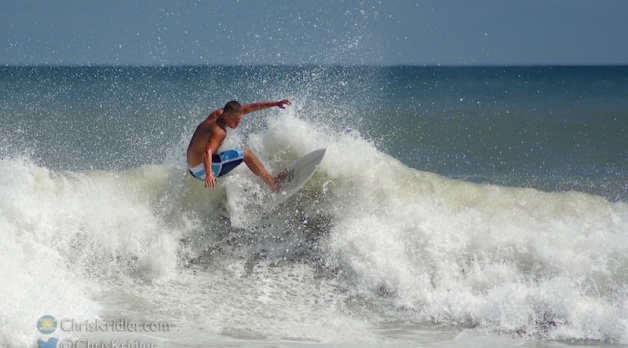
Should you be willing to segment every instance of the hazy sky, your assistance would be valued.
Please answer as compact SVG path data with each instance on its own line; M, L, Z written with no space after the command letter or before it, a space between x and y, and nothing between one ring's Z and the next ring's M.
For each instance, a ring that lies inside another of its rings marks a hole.
M628 0L484 0L478 1L344 0L238 0L173 1L159 0L141 1L119 0L6 0L0 6L0 64L128 65L221 64L368 64L375 65L408 64L429 65L628 64Z

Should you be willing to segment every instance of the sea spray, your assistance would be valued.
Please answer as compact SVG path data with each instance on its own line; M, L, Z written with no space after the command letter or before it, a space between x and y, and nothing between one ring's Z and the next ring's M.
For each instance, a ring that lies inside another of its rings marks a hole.
M626 250L628 207L625 203L611 203L599 197L573 192L545 192L529 189L470 183L408 168L397 160L379 151L369 142L356 135L323 130L293 116L283 116L273 121L259 146L266 153L305 152L323 142L327 147L327 155L309 188L315 191L300 199L310 200L308 205L290 205L283 218L305 221L314 217L330 220L317 233L330 236L323 241L326 255L311 256L336 274L340 272L351 293L367 299L366 316L395 308L417 321L450 325L462 325L538 338L598 340L610 342L624 341L627 314L625 307L627 274L622 268L628 261ZM284 230L269 227L262 232L278 237ZM280 237L272 247L278 250L289 243ZM276 260L287 253L265 254Z

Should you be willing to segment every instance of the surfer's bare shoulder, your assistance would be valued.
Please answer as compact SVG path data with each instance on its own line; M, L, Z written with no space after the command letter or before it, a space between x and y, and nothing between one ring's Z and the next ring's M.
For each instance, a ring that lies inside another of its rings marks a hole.
M204 133L211 137L218 136L223 139L226 135L226 130L220 127L217 123L218 119L222 113L222 109L218 109L213 112L202 122L199 125L196 132L200 133Z
M217 124L217 120L222 113L222 109L218 109L213 112L203 121L198 125L193 135L188 148L188 163L198 163L202 161L203 153L207 150L208 146L212 151L212 153L216 153L217 150L227 136L226 130L222 128Z

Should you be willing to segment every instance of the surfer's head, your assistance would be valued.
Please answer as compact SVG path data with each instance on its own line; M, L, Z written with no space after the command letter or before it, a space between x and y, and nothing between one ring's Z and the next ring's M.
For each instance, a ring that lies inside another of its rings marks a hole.
M238 102L233 100L226 103L223 109L222 118L226 125L231 128L236 128L240 123L241 119L243 116L243 109L242 105Z

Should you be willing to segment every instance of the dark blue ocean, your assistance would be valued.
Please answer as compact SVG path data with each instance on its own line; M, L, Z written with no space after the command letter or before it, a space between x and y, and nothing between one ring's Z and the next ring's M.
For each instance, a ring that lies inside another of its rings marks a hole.
M0 67L0 227L4 285L0 286L0 346L33 346L39 337L35 324L43 314L80 321L125 319L140 323L167 322L171 331L143 333L143 337L165 347L260 346L400 346L463 347L472 342L488 347L628 344L628 66L435 67L243 66L113 67L41 67ZM249 146L273 173L311 150L328 148L319 170L302 191L276 210L268 209L269 194L262 183L243 166L220 180L220 187L210 192L185 172L185 148L197 124L231 98L246 102L293 99L293 106L284 110L272 109L247 115L239 128L231 131L225 146ZM91 332L58 331L58 337L103 338Z

